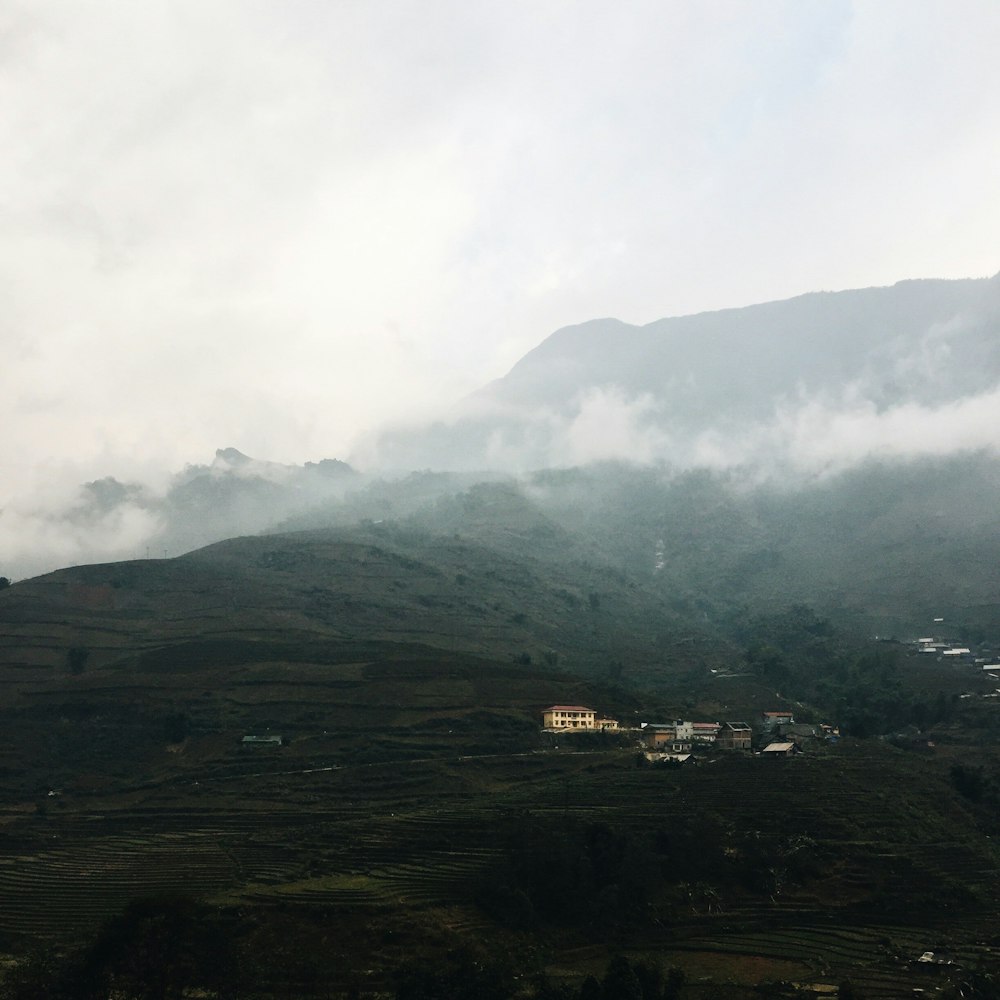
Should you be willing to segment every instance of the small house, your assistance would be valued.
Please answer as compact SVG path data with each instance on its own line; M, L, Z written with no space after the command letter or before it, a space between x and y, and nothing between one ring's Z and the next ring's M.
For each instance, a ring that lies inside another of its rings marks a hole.
M790 757L799 750L794 742L787 741L771 743L761 751L761 756L774 757Z
M790 710L782 710L780 711L765 711L761 713L760 724L764 729L769 731L780 725L794 724L795 720L793 714Z
M644 743L652 749L664 749L677 740L677 734L676 727L671 724L647 724L642 727L642 738Z
M717 722L692 722L692 738L694 742L703 743L715 743L722 725Z
M721 749L750 749L752 740L752 729L748 724L741 722L727 722L722 724L716 740L716 745Z

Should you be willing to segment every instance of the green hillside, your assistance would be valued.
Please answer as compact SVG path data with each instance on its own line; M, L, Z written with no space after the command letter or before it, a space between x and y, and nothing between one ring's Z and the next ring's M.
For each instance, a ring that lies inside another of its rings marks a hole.
M165 958L137 969L135 957L179 949L169 980L193 997L478 997L541 999L584 997L586 980L628 967L674 987L673 1000L824 995L849 979L856 995L885 998L962 988L987 982L997 966L1000 717L987 680L883 644L866 652L865 610L828 600L835 623L794 601L825 565L783 521L781 495L742 494L711 476L687 478L609 467L427 492L427 481L385 490L384 518L359 524L228 540L181 557L70 568L0 590L0 941L10 958L0 997L96 995L161 974ZM711 751L687 768L646 765L634 734L542 734L540 709L558 702L586 704L628 723L676 718L738 719L788 704L803 718L831 717L871 731L918 713L930 729L917 738L811 741L803 755L785 760ZM906 488L863 507L876 475L821 487L812 497L816 524L834 518L837 490L854 489L858 517L830 524L850 567L905 502ZM779 561L736 573L759 545L781 548ZM884 597L904 609L915 573ZM947 954L951 966L920 966L923 951ZM66 983L95 982L93 995Z

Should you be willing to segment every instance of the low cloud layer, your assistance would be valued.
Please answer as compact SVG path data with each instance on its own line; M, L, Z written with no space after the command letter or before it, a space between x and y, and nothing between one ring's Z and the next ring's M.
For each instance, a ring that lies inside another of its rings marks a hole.
M570 416L543 409L504 420L489 434L484 452L456 462L454 467L493 468L519 473L547 467L562 468L610 460L666 465L677 468L746 469L759 479L777 476L812 477L840 472L870 459L916 459L972 451L1000 452L1000 385L990 391L936 406L910 402L885 408L848 390L840 399L819 399L779 405L768 420L737 425L723 419L718 427L707 427L695 433L662 420L661 407L651 395L629 398L617 388L587 390ZM429 456L416 453L415 461ZM456 445L454 455L463 454Z
M424 426L441 407L499 376L556 328L593 317L617 316L631 322L788 297L808 290L884 285L902 278L981 276L997 272L995 166L1000 158L1000 8L991 0L959 0L947 7L892 0L876 4L779 2L751 7L726 0L555 4L507 3L249 4L235 0L154 0L131 4L13 0L0 11L0 348L0 571L140 549L154 526L143 504L82 529L72 515L78 484L112 476L165 495L170 473L203 460L222 444L291 465L324 457L376 456L379 426ZM574 418L552 412L492 433L476 461L518 467L624 455L644 462L693 451L650 399L605 388L583 398ZM835 399L814 433L884 423L886 415ZM725 437L699 443L697 452L726 463L744 448ZM785 434L777 417L773 429L743 430L747 448ZM448 468L455 458L443 433L443 448L421 464ZM832 437L824 450L833 465L847 448Z
M149 554L148 545L162 527L162 519L147 507L128 499L122 499L105 509L95 508L86 487L82 485L67 489L50 482L44 485L44 506L39 506L39 495L15 498L0 511L0 574L16 579L32 576L66 565L142 558Z
M990 0L962 0L945 8L909 2L734 5L724 0L570 4L279 4L14 0L0 13L0 221L2 287L0 397L0 505L29 492L38 463L75 464L79 482L110 474L125 479L200 461L223 442L288 463L348 452L360 435L387 421L420 420L434 407L495 378L556 327L598 315L635 321L783 297L812 289L868 286L919 276L961 277L994 273L1000 216L993 168L999 157L1000 9Z
M617 388L592 389L582 395L571 415L548 409L494 423L491 430L475 440L486 445L480 452L448 436L457 430L441 425L429 437L435 454L449 453L453 461L438 467L520 475L542 468L566 468L610 461L665 467L675 472L697 468L738 473L739 481L793 488L837 475L867 461L921 462L970 451L1000 457L1000 384L992 390L938 406L908 402L884 409L858 396L856 386L839 398L780 405L769 419L739 426L707 427L694 434L663 421L662 405L649 395L630 399ZM180 472L163 492L110 479L75 487L46 483L47 504L16 501L0 511L0 574L19 579L72 564L175 555L217 539L266 530L290 516L339 501L348 489L361 489L365 481L334 469L332 473L265 462L232 462L220 457L211 465ZM408 447L407 452L419 466L420 453ZM379 512L359 506L362 517ZM406 474L400 466L389 477Z

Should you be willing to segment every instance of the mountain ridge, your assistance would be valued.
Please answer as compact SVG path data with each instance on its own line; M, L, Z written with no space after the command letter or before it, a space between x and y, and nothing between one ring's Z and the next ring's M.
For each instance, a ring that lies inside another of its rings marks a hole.
M660 319L639 327L614 318L594 319L556 330L498 378L471 395L448 417L420 427L385 432L374 450L386 468L440 467L441 455L452 469L497 468L516 470L581 464L604 457L685 465L760 463L760 448L799 464L803 442L797 423L824 411L823 423L855 418L866 407L873 418L912 406L929 422L940 408L1000 393L1000 276L984 278L907 280L887 287L803 294L794 298ZM980 447L986 430L957 426L955 447ZM858 460L874 452L857 434L847 444ZM890 446L902 440L902 428L887 425L872 439L888 435ZM904 445L920 450L920 439Z
M869 330L860 325L869 311L876 306L896 324L912 326L930 319L933 324L956 315L957 310L986 304L992 313L1000 314L1000 273L990 278L953 280L926 279L902 281L890 286L832 292L810 292L793 298L664 318L642 325L633 325L614 318L598 319L559 329L519 360L504 377L489 384L492 390L517 382L531 369L552 359L562 363L568 347L585 355L597 351L603 364L608 364L606 338L609 334L628 335L625 345L633 357L660 360L658 353L675 346L672 340L689 335L708 337L734 347L739 340L744 321L763 321L774 326L756 331L754 343L747 345L756 351L761 350L760 337L767 338L766 351L776 352L796 346L795 339L815 345L816 323L824 329L835 320L844 323L843 333L855 332L857 342L850 347L874 347L885 332L876 322ZM614 373L628 370L612 365L607 369Z

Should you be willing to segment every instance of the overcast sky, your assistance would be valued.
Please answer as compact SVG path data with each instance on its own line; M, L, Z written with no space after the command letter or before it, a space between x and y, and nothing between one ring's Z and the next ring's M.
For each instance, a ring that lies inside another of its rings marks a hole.
M142 475L210 459L218 446L288 463L349 455L359 434L386 421L420 415L499 376L555 328L602 315L640 324L671 315L918 277L976 277L1000 271L1000 5L994 0L599 2L304 0L7 0L0 8L0 503L53 482Z

